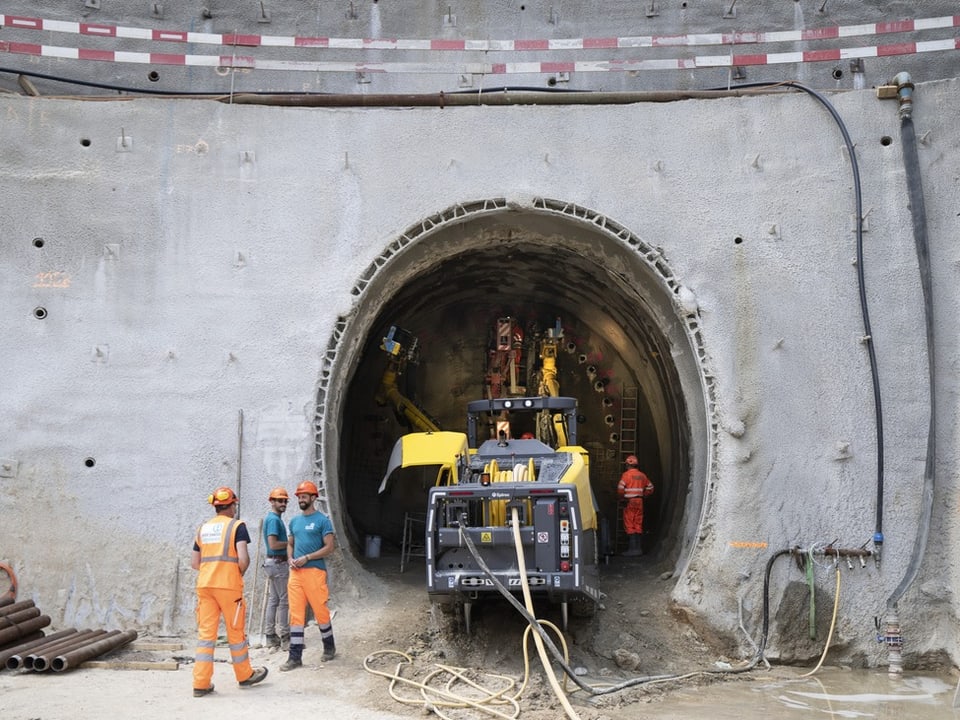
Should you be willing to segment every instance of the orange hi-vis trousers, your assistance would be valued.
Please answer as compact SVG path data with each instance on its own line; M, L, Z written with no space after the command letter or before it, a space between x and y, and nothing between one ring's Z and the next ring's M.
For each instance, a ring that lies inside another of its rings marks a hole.
M629 501L626 505L623 511L623 515L624 527L627 534L642 534L643 530L643 499L636 498Z
M221 615L223 616L233 669L238 683L252 677L253 671L249 658L248 643L245 631L246 608L241 591L222 588L198 588L197 620L198 638L193 671L193 688L198 689L205 689L211 686L214 669L214 653Z
M288 583L288 595L291 648L305 646L304 633L307 603L309 602L323 638L329 637L332 633L330 622L331 618L328 606L329 592L327 584L327 571L316 568L291 568Z

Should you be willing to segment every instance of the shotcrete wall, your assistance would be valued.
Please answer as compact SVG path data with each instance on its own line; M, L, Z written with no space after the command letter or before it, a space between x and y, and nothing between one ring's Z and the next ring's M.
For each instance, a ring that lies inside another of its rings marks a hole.
M238 106L195 100L79 101L1 96L3 241L0 247L0 367L0 549L44 611L62 608L61 621L181 632L193 628L190 547L195 527L209 512L203 499L218 484L240 485L241 514L256 526L268 488L320 474L327 487L339 487L338 427L369 305L361 280L407 228L457 205L496 197L530 211L541 197L570 203L613 220L653 249L685 291L665 324L697 320L700 347L682 329L669 332L691 404L694 448L682 552L674 553L675 600L704 626L741 642L739 608L750 633L758 633L765 562L780 547L869 544L875 530L877 446L873 396L856 279L853 179L839 129L825 109L804 94L614 106L322 109ZM832 97L858 150L866 221L864 267L884 412L885 507L883 560L848 572L837 633L842 654L873 664L882 662L872 624L907 568L917 532L929 410L923 308L902 163L896 105L865 89ZM930 236L937 338L937 481L933 521L920 575L901 603L901 620L916 652L960 653L955 632L956 475L957 229L958 81L918 85L915 110ZM771 576L774 604L791 577L784 561ZM345 528L334 490L330 506L339 533Z

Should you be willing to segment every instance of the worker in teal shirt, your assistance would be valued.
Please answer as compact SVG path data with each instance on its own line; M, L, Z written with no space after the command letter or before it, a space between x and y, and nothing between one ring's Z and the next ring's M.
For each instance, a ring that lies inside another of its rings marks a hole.
M319 491L312 481L304 481L296 489L296 494L302 514L291 519L288 547L291 568L288 589L290 612L291 637L288 660L280 667L281 671L288 671L302 666L302 657L305 646L304 633L306 621L306 607L308 602L314 613L323 645L322 663L335 658L336 650L330 612L327 604L329 596L325 558L330 556L335 550L334 528L329 518L315 507Z

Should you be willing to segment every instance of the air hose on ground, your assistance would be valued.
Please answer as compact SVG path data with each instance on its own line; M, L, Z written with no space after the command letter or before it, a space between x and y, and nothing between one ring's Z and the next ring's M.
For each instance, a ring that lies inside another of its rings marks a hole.
M548 650L565 674L579 689L596 696L610 694L640 685L684 679L701 675L722 675L743 673L753 669L760 660L761 653L744 665L730 668L702 669L684 673L675 673L634 677L618 683L598 687L587 684L570 667L566 657L560 651L541 625L545 623L537 618L522 604L513 595L509 590L490 569L478 551L469 533L461 531L461 538L474 559L499 592L526 620L531 630L543 640L544 648ZM518 556L522 555L523 549L519 541L517 520L514 518L514 533ZM520 577L521 585L528 587L525 571ZM464 517L460 528L466 528L466 521Z
M363 667L367 672L390 679L390 695L399 703L421 707L426 712L432 712L441 718L451 718L444 710L470 708L495 717L514 720L520 716L519 700L523 687L512 695L506 695L515 685L514 680L506 676L486 674L503 685L500 689L494 690L483 687L462 668L438 665L421 682L401 675L404 665L411 665L414 661L408 654L394 650L382 650L370 654L363 660ZM377 669L373 662L385 655L395 655L401 657L392 673ZM400 685L419 689L420 698L404 697L397 692ZM458 682L472 688L473 697L468 697L454 688ZM438 688L430 683L444 675L448 678L443 688ZM512 710L509 714L497 708L508 705Z
M526 568L519 523L519 514L515 506L511 510L511 521L515 546L517 551L518 573L521 579L521 584L525 608L530 616L533 616L533 608L532 599L526 575ZM533 636L541 662L549 680L552 689L569 717L573 720L577 720L578 716L570 704L563 690L559 684L547 654L542 636L538 633ZM540 621L535 619L539 627Z
M397 702L417 706L447 719L444 709L469 707L492 716L512 720L519 717L519 700L528 683L530 674L528 641L531 633L540 638L543 650L548 651L565 674L562 692L566 692L567 678L580 689L593 696L612 694L632 687L686 679L702 675L718 675L741 674L754 669L764 658L769 631L770 604L769 599L770 575L775 561L782 556L802 552L795 547L778 550L769 558L765 566L761 638L754 657L739 667L695 670L691 672L643 676L600 687L587 684L569 667L569 658L562 632L549 621L537 619L527 605L521 604L494 574L479 553L468 532L461 532L461 538L471 555L499 592L529 623L523 634L524 675L521 687L511 694L517 683L510 677L487 673L487 677L495 679L501 686L496 689L487 689L467 675L467 670L439 664L421 680L402 677L403 666L412 665L413 659L408 654L394 650L382 650L369 654L363 661L365 671L390 679L390 694ZM826 658L835 629L840 595L840 569L837 563L835 597L830 629L824 649L817 666L800 678L805 678L817 672ZM393 673L377 669L373 663L388 655L397 655L399 659ZM512 518L518 561L523 563L523 550L516 515ZM419 698L402 697L398 692L400 685L415 688L421 693ZM827 549L824 554L853 554L872 555L870 551L839 551ZM543 627L548 626L557 636L564 648L561 652ZM521 567L525 601L530 597L525 568ZM471 688L472 697L468 697L455 689L458 683ZM445 687L441 690L429 683L447 677ZM554 692L559 692L552 669L548 671ZM549 668L549 661L542 652L540 656L545 668ZM512 711L509 715L497 708L509 705ZM467 527L464 517L460 528ZM570 705L562 700L566 710Z

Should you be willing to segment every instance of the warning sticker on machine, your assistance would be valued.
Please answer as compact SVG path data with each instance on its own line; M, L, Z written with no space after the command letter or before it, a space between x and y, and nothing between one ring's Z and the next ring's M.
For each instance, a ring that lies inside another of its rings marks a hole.
M544 532L542 531L537 533L537 542L543 544L549 543L549 532Z
M480 539L481 543L492 543L493 539L493 536L491 532L481 532Z

